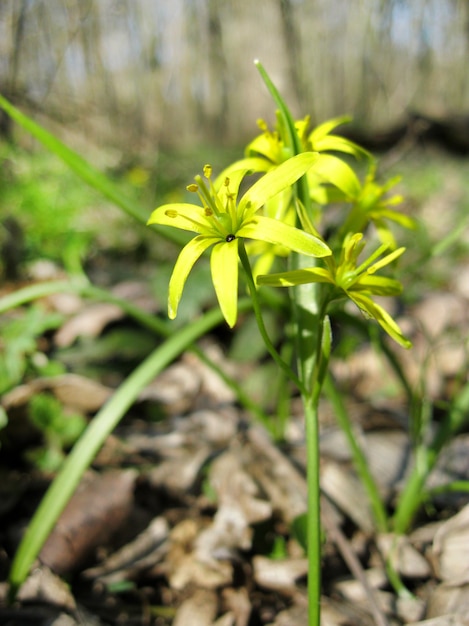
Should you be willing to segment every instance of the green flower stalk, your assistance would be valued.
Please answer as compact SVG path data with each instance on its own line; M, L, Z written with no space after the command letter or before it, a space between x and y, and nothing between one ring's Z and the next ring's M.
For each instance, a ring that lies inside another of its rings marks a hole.
M297 285L312 283L323 283L331 285L328 301L346 296L354 302L366 317L375 319L380 325L397 343L406 348L411 347L411 342L405 337L397 324L385 309L375 302L370 296L392 296L400 294L402 290L401 283L395 279L383 276L377 276L375 272L397 259L406 249L401 247L380 258L389 248L388 244L383 244L367 259L357 266L358 258L364 247L363 237L361 233L346 235L338 264L332 256L324 260L327 267L313 267L289 271L275 274L257 276L257 284L279 287L291 287Z
M195 177L196 184L189 185L188 190L197 193L202 206L188 203L167 204L155 209L147 223L165 225L198 233L182 250L176 262L169 284L168 313L170 318L175 318L186 280L193 266L205 251L211 248L211 268L212 280L220 307L225 319L231 328L235 325L237 317L238 277L238 243L240 238L253 239L284 247L307 256L322 257L332 254L329 248L320 238L277 220L259 214L259 210L272 198L293 184L317 162L318 154L310 152L293 157L259 180L238 200L239 185L248 170L238 170L220 184L214 185L211 180L211 167L207 165L204 169L205 180L200 176Z

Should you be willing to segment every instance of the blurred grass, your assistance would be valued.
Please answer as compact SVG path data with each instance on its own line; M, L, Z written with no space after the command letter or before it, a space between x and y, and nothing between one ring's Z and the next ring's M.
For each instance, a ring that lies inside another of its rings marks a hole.
M41 149L33 152L5 143L0 144L0 276L5 274L5 254L11 251L21 264L28 264L40 259L47 259L68 270L72 269L77 257L85 261L100 254L125 253L135 262L144 255L151 259L173 258L178 248L156 236L150 230L131 221L98 193L78 178L69 167L48 151ZM213 149L207 146L198 150L175 154L159 153L152 162L138 163L133 159L127 163L110 168L106 173L128 199L148 208L148 216L158 204L184 200L186 196L185 188L206 162L211 161L219 169L225 167L239 152Z
M401 174L400 191L404 197L403 210L417 220L417 228L413 231L399 231L399 242L407 248L406 253L400 262L400 277L404 286L404 299L408 302L417 302L433 290L451 290L459 267L467 263L469 259L469 181L467 174L468 160L444 152L433 150L416 150L391 169L387 174Z
M69 271L79 264L108 257L108 263L99 267L114 274L133 272L140 262L159 265L166 280L165 261L171 264L179 248L130 220L72 173L67 166L50 153L41 149L31 152L2 142L0 150L0 276L5 277L6 256L12 249L22 267L40 259L48 259ZM469 183L466 160L437 151L416 149L386 171L386 176L401 174L400 191L406 200L401 209L418 220L418 228L412 232L399 231L399 239L408 248L401 264L406 301L416 301L428 291L448 285L449 276L454 274L457 264L466 261L469 245L467 230L469 207ZM153 158L140 163L135 157L111 168L107 173L131 201L148 208L148 214L159 204L187 199L186 186L208 161L217 172L243 153L241 149L221 149L208 145L177 153L161 151ZM165 282L155 277L155 286L159 291Z

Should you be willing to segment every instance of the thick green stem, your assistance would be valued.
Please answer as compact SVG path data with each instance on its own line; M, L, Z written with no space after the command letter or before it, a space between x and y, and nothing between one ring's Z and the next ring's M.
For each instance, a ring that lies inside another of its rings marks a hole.
M307 469L307 488L308 492L307 501L308 510L307 519L308 590L308 626L320 626L321 573L321 531L320 508L320 481L319 458L318 402L311 395L308 397L303 396L303 403L305 414Z
M330 345L323 351L323 335L327 304L324 290L317 284L295 286L291 291L292 310L295 327L295 338L300 387L305 412L306 428L308 501L308 526L307 530L308 546L308 626L320 626L321 560L320 494L318 404L323 381L327 367ZM257 67L269 91L280 110L288 137L284 138L293 155L300 154L302 148L292 115L262 65L256 60ZM295 191L307 214L311 215L311 200L306 176L302 176L295 185ZM311 267L311 258L306 259L299 254L292 254L290 258L293 268L298 269L304 264Z
M319 285L308 285L309 289L294 288L292 298L294 317L296 324L296 335L298 370L306 393L302 393L302 397L305 415L307 472L308 506L307 542L308 548L308 626L320 626L321 574L321 536L320 503L319 438L319 428L318 407L330 350L330 336L325 332L325 326L327 303L324 292ZM293 261L301 265L302 259L297 257Z

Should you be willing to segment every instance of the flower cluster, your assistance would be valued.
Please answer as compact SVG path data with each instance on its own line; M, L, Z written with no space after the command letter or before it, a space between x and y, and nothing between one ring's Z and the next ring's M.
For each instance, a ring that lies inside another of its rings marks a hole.
M198 233L182 250L177 260L170 280L168 309L170 319L175 317L186 280L194 264L207 249L212 248L210 263L213 284L221 310L229 326L234 327L237 317L238 271L238 240L247 238L285 247L292 251L308 256L321 257L330 255L331 251L324 241L313 235L279 220L259 214L259 210L271 199L296 182L317 160L316 153L304 153L290 159L260 179L238 200L239 186L247 170L236 170L230 178L226 177L221 185L214 185L211 180L211 166L205 165L203 177L195 176L196 183L189 185L188 190L197 193L201 204L180 203L163 205L153 212L147 224L166 225Z
M402 346L407 348L411 345L409 340L404 337L399 327L387 311L373 300L370 296L394 296L400 294L402 290L402 286L400 282L392 278L376 275L377 270L391 263L401 255L406 249L401 247L382 257L383 253L387 251L388 247L385 243L377 249L370 257L358 265L358 258L364 247L361 233L349 234L345 237L338 264L332 256L325 259L326 267L313 267L266 275L257 277L258 284L279 287L288 287L310 283L324 283L332 285L333 289L330 295L330 300L343 297L349 297L367 317L374 318L391 337Z
M375 169L368 153L347 139L330 133L347 118L332 119L309 132L309 118L295 122L295 128L302 151L295 156L279 118L278 128L271 132L264 122L260 122L262 133L248 145L244 158L230 165L212 182L212 168L206 164L203 176L198 175L187 189L198 195L199 204L185 203L166 204L153 211L148 223L171 226L196 233L179 255L170 280L168 310L170 319L176 316L185 283L192 268L205 251L211 248L210 264L213 284L221 310L229 326L233 327L237 320L238 274L240 243L248 239L247 250L254 263L254 275L258 286L285 287L308 283L329 284L329 300L346 297L352 300L367 317L374 318L389 335L402 346L409 347L410 343L385 309L373 300L372 296L393 296L401 293L401 285L396 279L375 275L378 270L391 263L405 251L397 247L386 221L393 221L405 227L413 227L412 219L391 208L401 201L400 196L387 197L388 190L396 183L394 179L380 186L375 180ZM329 246L319 232L320 215L331 200L339 200L350 208L332 238ZM322 266L317 261L308 268L269 274L275 257L285 257L293 253L322 259ZM364 246L363 232L373 222L383 243L366 261L358 262ZM352 168L336 155L324 152L346 153L355 157L367 157L371 165L362 184ZM295 185L302 177L305 182L310 210L308 214L297 193ZM240 197L239 188L246 176L253 173L260 174L260 178ZM321 207L314 214L312 207Z

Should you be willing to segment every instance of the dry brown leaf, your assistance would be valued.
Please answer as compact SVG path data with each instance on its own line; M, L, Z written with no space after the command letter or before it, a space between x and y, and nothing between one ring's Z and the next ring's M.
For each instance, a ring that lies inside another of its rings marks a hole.
M246 587L242 587L240 588L227 588L222 591L222 596L224 603L229 609L229 615L231 615L233 619L231 623L235 626L248 626L249 621L252 609L251 602ZM217 619L217 626L222 626L218 623Z
M432 592L429 598L426 617L430 618L441 617L450 615L469 616L469 584L455 583L448 582L438 585Z
M113 392L113 390L95 381L76 374L65 374L57 376L44 378L38 378L17 387L2 397L2 404L6 411L25 405L35 394L46 391L53 393L62 404L70 409L85 413L97 411L109 398Z
M218 406L234 402L236 400L236 396L232 389L228 387L218 374L210 367L200 360L198 356L193 353L189 352L184 354L183 358L183 362L187 364L193 372L197 373L201 382L201 391L205 399L209 401L210 406ZM225 355L219 344L215 343L212 339L206 337L200 342L200 346L205 356L207 357L223 371L236 379L238 373L238 369L226 359Z
M370 470L374 477L380 490L382 497L386 500L394 494L400 481L402 480L409 462L411 451L411 447L408 435L406 432L396 429L380 429L368 432L364 436L364 444L363 448L367 458Z
M390 559L393 566L401 575L407 578L428 578L431 574L431 569L429 563L411 543L408 537L401 535L399 536L391 534L379 534L376 539L377 545L385 559Z
M119 305L107 302L94 302L82 304L81 310L76 311L73 317L66 321L55 334L54 339L56 346L63 348L72 345L77 338L81 336L94 337L99 336L107 325L112 322L123 318L127 315ZM112 291L116 296L127 300L147 311L154 311L156 304L148 292L148 286L144 283L133 281L117 284Z
M417 320L422 326L426 335L434 339L441 338L443 334L447 329L460 327L467 325L467 304L463 298L448 292L433 292L416 305L412 310L411 314L413 319Z
M369 501L367 497L362 484L355 475L349 469L332 462L327 462L323 464L321 474L321 489L328 497L333 502L362 530L366 533L371 533L374 526L373 518L369 506Z
M296 559L272 559L259 555L253 557L253 568L254 578L257 584L264 588L274 590L289 596L297 591L297 580L302 577L306 576L308 569L308 562L306 558Z
M299 604L294 604L293 606L286 610L280 612L276 617L275 621L268 624L268 626L307 626L308 622L308 614L307 607ZM325 619L323 613L322 617L321 626L344 626L345 622L340 622L336 621L332 622Z
M211 626L216 615L218 600L215 592L205 589L197 589L194 594L183 602L177 611L172 626Z
M31 573L21 587L18 593L17 600L28 603L37 601L62 607L72 611L76 608L75 600L68 585L45 565L33 569Z
M54 335L54 342L58 348L65 348L70 346L75 342L78 337L96 337L100 335L105 327L111 322L122 319L125 315L121 307L116 304L108 303L93 303L88 305L64 323Z
M75 570L90 558L98 547L107 544L129 516L133 505L133 492L137 473L133 470L107 472L101 475L89 472L85 477L58 520L42 549L39 557L40 561L59 574L67 573Z
M152 568L163 559L168 549L167 541L169 534L168 523L164 517L156 517L135 539L107 558L98 566L84 570L83 575L87 578L98 579L106 584L133 579L141 572Z
M163 404L168 415L177 415L185 412L194 405L195 400L200 390L201 383L200 376L189 368L185 363L180 362L170 366L144 389L142 391L139 396L139 401L150 400Z
M196 480L199 474L201 469L205 464L212 452L208 446L201 446L200 448L192 449L180 448L174 451L174 458L163 460L147 473L147 478L150 485L155 488L163 488L169 493L173 495L183 495L190 491Z
M433 566L438 577L445 582L458 583L458 582L465 583L469 582L469 554L468 550L469 542L469 504L462 509L462 510L439 527L435 535L433 545L432 556Z
M289 523L298 516L306 512L307 508L307 490L305 478L293 464L291 460L276 447L263 429L257 426L252 426L247 433L249 445L244 446L242 450L244 468L256 481L267 495L273 509L280 513L285 521Z
M213 559L203 562L199 560L194 550L194 543L203 526L202 520L186 519L178 524L170 533L169 550L167 561L167 575L170 585L174 589L180 590L191 584L209 589L213 589L232 583L233 571L231 563L224 561L217 561Z
M469 617L463 615L453 614L448 614L440 616L434 618L426 619L422 621L409 623L407 626L469 626Z
M258 487L249 475L242 469L239 451L235 449L224 453L215 460L210 469L209 480L217 495L218 508L211 524L201 532L195 541L195 548L196 558L201 562L209 564L216 568L219 560L232 558L239 549L247 550L251 547L252 533L251 524L268 519L273 512L270 503L258 497Z
M212 626L237 626L235 615L231 612L227 612L219 618L214 622L213 621Z

